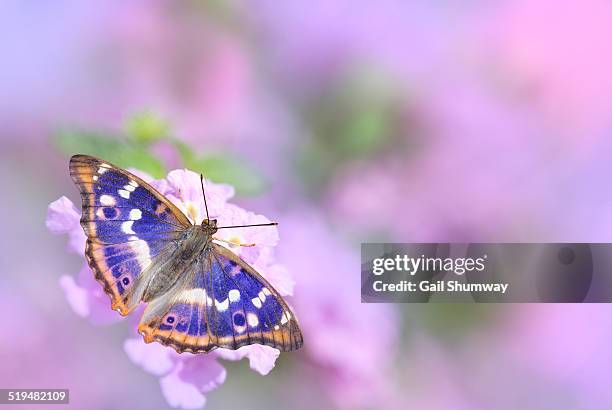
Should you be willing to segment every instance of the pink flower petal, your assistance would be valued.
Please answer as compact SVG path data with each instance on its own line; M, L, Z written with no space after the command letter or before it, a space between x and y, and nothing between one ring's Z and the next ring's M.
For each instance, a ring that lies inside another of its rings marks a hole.
M244 346L236 350L222 349L218 349L215 351L219 357L226 360L235 361L248 357L250 368L262 375L266 375L274 368L276 360L280 354L280 350L265 345L253 344L255 345Z
M85 250L86 237L82 229L79 224L79 226L69 232L68 249L75 253L80 254L84 254Z
M173 350L158 343L145 343L141 337L128 339L124 343L124 350L132 362L138 365L148 372L155 375L159 376L169 373L176 365L178 354Z
M247 356L248 350L242 347L240 349L234 350L223 348L219 348L214 350L214 354L223 359L233 361L237 361L242 359Z
M69 236L68 249L77 253L84 253L86 237L80 225L80 214L71 201L67 197L63 196L48 206L47 216L45 222L47 227L52 233L59 234L63 234L67 233Z
M103 291L102 286L95 280L94 275L87 263L84 263L76 278L76 284L86 295L86 300L88 307L89 317L92 322L96 324L103 325L114 323L122 320L124 318L118 313L111 309L110 297Z
M62 197L51 203L48 207L46 222L46 226L52 233L59 234L67 233L79 224L80 215L70 199L62 195Z
M278 229L274 226L267 226L265 227L250 227L226 229L219 230L214 236L227 241L248 244L255 244L255 247L241 247L222 243L223 246L227 247L261 272L272 262L272 247L276 246L279 240ZM261 224L271 222L268 218L252 213L232 204L227 204L218 220L218 226L233 226L238 225Z
M210 392L224 383L226 376L226 370L213 356L205 355L193 355L187 354L185 359L182 362L183 366L179 373L182 380L193 384L204 393Z
M254 227L236 228L229 230L220 230L216 236L225 239L238 238L244 243L254 243L258 246L276 246L279 240L278 229L274 226L266 227ZM233 204L227 204L219 218L218 222L218 226L244 225L269 223L273 222L264 216L249 212Z
M77 276L76 280L71 276L67 275L63 275L60 279L59 283L64 292L66 299L73 310L79 317L86 317L96 324L106 324L118 322L123 319L118 313L110 309L110 303L109 298L102 290L100 284L96 282L90 269L87 264L83 264L82 268Z
M63 290L68 303L76 314L81 317L88 317L90 312L89 308L87 291L77 285L73 277L68 275L61 275L59 282L60 286Z
M283 296L292 296L293 294L294 287L296 283L291 276L286 268L282 265L278 264L275 264L267 267L265 273L265 277L276 290Z
M198 409L203 407L206 402L206 398L203 393L198 390L197 387L190 383L185 382L180 379L178 372L174 371L160 379L160 384L163 395L170 406L185 409Z
M129 168L128 171L129 171L146 182L152 186L158 191L164 195L168 190L168 182L164 179L157 180L152 177L147 173L133 168Z
M201 187L199 174L188 170L179 170L172 170L167 176L168 186L168 193L167 197L187 214L196 223L200 223L205 217L205 210ZM226 201L234 195L234 187L224 184L217 184L205 179L205 186L206 196L209 212L211 218L219 216L225 212ZM191 209L195 207L195 215L189 215L194 213Z
M248 355L250 368L262 375L266 375L274 368L276 360L280 354L280 350L267 346L254 344L256 345L245 346L248 350Z
M204 394L218 387L225 381L226 375L226 370L215 360L213 356L193 356L178 362L174 370L167 375L160 379L160 383L162 391L166 399L171 406L187 409L195 409L200 408L205 405L206 401Z
M173 192L181 201L186 202L190 201L193 202L197 202L202 201L202 194L200 182L200 176L194 172L184 169L177 169L169 172L166 179Z
M274 261L274 252L273 247L267 246L258 246L254 247L244 247L231 249L243 259L248 262L259 272L263 274L267 278L267 269Z

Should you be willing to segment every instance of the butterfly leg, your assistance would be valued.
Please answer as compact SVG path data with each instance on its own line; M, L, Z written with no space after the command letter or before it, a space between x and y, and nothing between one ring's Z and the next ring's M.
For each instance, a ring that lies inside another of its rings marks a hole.
M218 238L213 237L213 240L226 243L226 244L244 247L253 247L257 245L255 243L247 244L245 244L238 241L240 240L226 240Z

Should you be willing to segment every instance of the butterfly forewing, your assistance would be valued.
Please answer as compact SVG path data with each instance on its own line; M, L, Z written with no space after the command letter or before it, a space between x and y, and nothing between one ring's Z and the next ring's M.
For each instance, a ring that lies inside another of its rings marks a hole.
M190 224L189 220L169 201L143 180L128 172L105 162L89 156L79 155L71 158L70 165L70 174L80 191L83 205L81 223L87 237L86 256L97 280L103 284L106 293L111 297L112 307L124 315L130 312L140 301L142 290L143 273L158 259L162 259L171 253L170 245L174 239L178 238Z

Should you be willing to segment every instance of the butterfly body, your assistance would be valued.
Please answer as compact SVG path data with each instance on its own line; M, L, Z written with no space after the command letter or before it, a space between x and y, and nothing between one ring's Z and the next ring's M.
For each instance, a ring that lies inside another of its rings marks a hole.
M172 249L168 255L164 254L158 256L159 260L154 263L155 270L151 272L151 279L143 293L142 298L143 302L148 302L160 296L169 290L176 282L187 271L197 262L197 258L201 257L212 242L212 235L208 233L198 225L194 225L185 231L183 235L173 242L174 249Z
M286 352L301 347L303 339L295 316L286 303L268 282L248 264L228 249L216 243L213 235L217 232L216 220L207 218L199 225L195 225L171 202L147 183L129 172L90 156L76 155L70 160L70 174L81 192L83 207L81 223L87 236L86 257L97 279L111 299L111 307L126 316L142 302L148 303L138 328L146 343L154 341L174 347L177 351L206 352L218 347L234 349L253 343L265 344Z

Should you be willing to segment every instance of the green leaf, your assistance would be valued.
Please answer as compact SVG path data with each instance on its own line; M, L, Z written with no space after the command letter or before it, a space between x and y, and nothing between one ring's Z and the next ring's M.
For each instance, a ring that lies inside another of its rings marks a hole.
M170 141L172 145L174 145L180 156L183 164L186 168L192 169L197 166L196 155L189 145L175 138L171 138Z
M193 158L191 164L184 164L189 168L197 172L201 172L205 177L215 182L222 183L226 183L234 186L238 194L245 195L256 195L261 193L268 187L268 183L260 172L237 157L225 154L210 154L203 156Z
M152 154L141 147L133 146L127 146L124 150L117 155L117 160L116 164L122 167L133 167L145 172L157 179L164 178L166 175L166 170L162 163Z
M494 305L474 303L427 303L427 304L415 304L410 311L405 310L405 314L413 320L418 319L422 324L430 332L440 339L452 339L472 334L479 328L485 328L491 325L502 311L499 305Z
M253 167L248 165L241 159L228 154L211 154L199 156L186 144L178 139L172 138L170 141L175 147L181 157L184 167L203 174L206 178L219 183L227 183L234 186L238 194L245 195L256 195L264 191L268 185L261 173Z
M389 117L388 112L381 108L377 107L370 107L357 114L352 120L347 122L346 127L340 135L339 142L341 148L348 156L353 158L365 156L380 149L390 141L390 134L389 125L392 121Z
M148 173L155 178L161 178L165 176L165 169L161 162L152 154L148 150L146 145L127 141L113 136L87 132L59 132L54 139L55 144L60 151L68 155L81 154L87 154L103 159L123 168L135 168Z
M147 144L169 136L171 131L169 123L154 113L149 111L144 111L128 119L125 126L127 136L137 142Z
M54 142L57 148L62 152L70 155L78 153L93 155L105 158L121 149L122 142L114 136L89 132L71 131L63 131L56 134L54 138Z
M321 192L321 187L328 183L332 174L337 166L338 156L329 146L322 142L315 140L301 148L294 159L293 164L303 181L306 193L316 199Z

